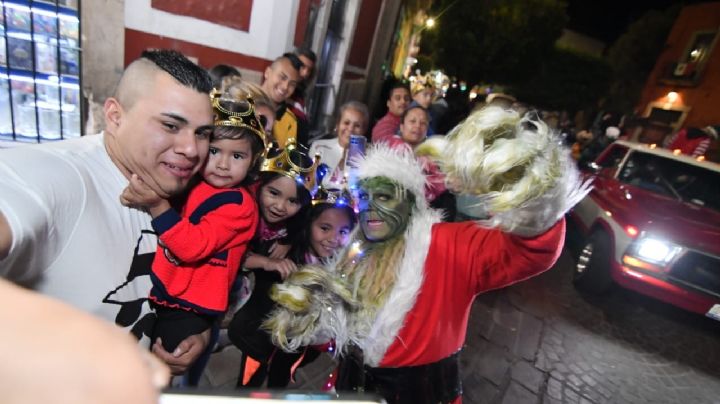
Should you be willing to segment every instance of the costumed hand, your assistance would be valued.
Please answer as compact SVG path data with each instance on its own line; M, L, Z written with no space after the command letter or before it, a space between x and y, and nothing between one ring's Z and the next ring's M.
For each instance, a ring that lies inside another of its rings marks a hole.
M278 272L283 280L287 278L291 273L297 270L297 265L292 261L288 259L281 259L267 258L264 268L267 271L273 271Z
M282 244L276 241L271 246L269 250L269 258L277 259L281 259L286 257L291 248L291 245Z
M16 286L0 279L0 322L4 325L0 330L0 357L4 359L0 371L0 388L3 404L46 403L67 404L124 403L154 404L158 402L159 393L169 380L169 369L144 349L123 330L63 303Z
M169 203L166 199L161 197L153 190L136 174L132 174L128 185L123 191L120 197L121 203L125 206L147 210L154 218L171 207Z
M172 353L166 352L159 337L153 345L152 352L169 366L173 375L183 375L187 370L197 359L203 352L209 343L210 337L210 330L207 330L202 333L190 336L180 342L176 348Z
M470 201L469 210L482 213L473 216L483 219L476 221L482 226L499 228L504 231L526 237L542 234L555 223L590 190L590 184L583 182L568 149L563 145L558 134L554 132L534 114L529 113L521 116L517 112L496 107L486 107L472 114L462 123L451 131L442 143L429 144L437 149L434 153L449 180L448 184L455 192L464 196L463 202Z

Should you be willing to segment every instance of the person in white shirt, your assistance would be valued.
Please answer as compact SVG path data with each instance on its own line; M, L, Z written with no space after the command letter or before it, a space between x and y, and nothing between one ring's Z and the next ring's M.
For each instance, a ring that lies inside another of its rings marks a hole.
M339 115L334 131L334 136L316 140L311 144L310 153L311 157L318 153L321 157L321 163L327 166L327 174L323 179L323 184L328 188L343 188L345 177L345 169L348 147L351 134L364 136L368 126L369 116L368 110L366 105L357 101L350 101L340 106Z

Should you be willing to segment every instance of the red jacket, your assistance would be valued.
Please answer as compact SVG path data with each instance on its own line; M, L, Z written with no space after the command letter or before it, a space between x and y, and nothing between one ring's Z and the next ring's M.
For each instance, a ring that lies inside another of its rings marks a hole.
M202 181L190 193L181 217L173 208L153 219L152 224L159 237L158 248L152 267L153 286L149 298L159 304L207 314L221 314L227 309L228 296L248 244L254 235L258 222L257 205L248 191L243 188L217 189Z
M401 123L401 116L395 116L389 112L377 122L373 128L372 131L371 139L373 143L378 143L386 140L391 137L397 134Z

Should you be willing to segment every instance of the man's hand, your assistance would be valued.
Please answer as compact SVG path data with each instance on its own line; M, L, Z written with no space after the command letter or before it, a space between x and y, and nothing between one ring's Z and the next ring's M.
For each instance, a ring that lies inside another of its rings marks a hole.
M208 329L202 333L190 336L181 342L171 354L163 348L161 339L159 337L153 345L152 352L168 365L173 375L183 375L188 369L199 357L208 345L210 337L210 330Z
M153 219L171 207L169 203L166 199L161 197L153 190L139 177L135 173L130 177L129 185L123 191L120 197L121 202L124 206L148 210Z
M288 253L291 248L291 245L281 244L276 241L271 246L269 250L269 258L276 259L282 259L286 257Z

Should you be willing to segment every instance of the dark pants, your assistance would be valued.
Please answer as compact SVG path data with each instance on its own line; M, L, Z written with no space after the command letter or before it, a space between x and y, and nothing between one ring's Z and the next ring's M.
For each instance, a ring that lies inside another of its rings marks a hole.
M161 338L164 349L169 352L172 353L181 342L188 337L193 335L200 334L212 326L214 318L210 316L205 316L194 312L171 308L153 304L157 317L152 337L153 344L157 338Z
M459 352L439 361L425 365L394 368L375 368L363 365L362 355L356 351L341 360L336 387L338 391L347 391L375 393L386 399L391 404L423 404L450 403L463 393L459 373Z

